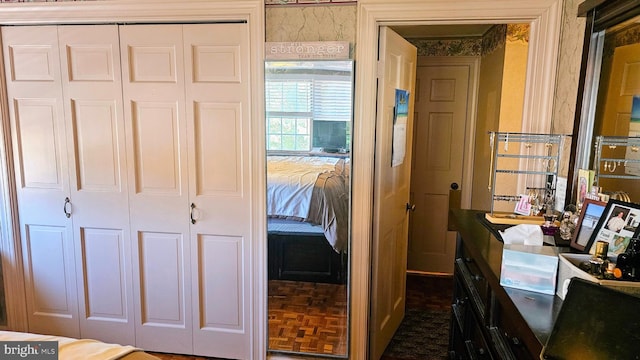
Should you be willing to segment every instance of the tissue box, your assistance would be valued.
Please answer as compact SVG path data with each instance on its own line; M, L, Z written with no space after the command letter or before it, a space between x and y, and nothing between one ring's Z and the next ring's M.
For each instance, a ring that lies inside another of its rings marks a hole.
M525 290L551 295L555 294L556 290L556 285L558 265L558 252L557 248L548 246L537 246L506 244L503 247L500 281L500 285Z
M559 255L559 259L558 278L556 295L563 299L566 294L567 288L571 278L576 277L627 293L640 297L640 282L636 282L615 280L607 280L599 279L581 270L578 266L581 262L590 260L589 259L593 256L588 254L576 254L564 253ZM615 259L609 259L615 262Z

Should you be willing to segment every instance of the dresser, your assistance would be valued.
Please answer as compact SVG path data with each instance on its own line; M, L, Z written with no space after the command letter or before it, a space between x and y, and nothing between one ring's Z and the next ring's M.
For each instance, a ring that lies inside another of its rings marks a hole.
M472 210L452 210L451 215L457 234L457 243L454 274L454 285L449 350L451 359L539 359L542 349L548 338L562 303L561 299L556 296L503 287L500 284L500 272L503 244L488 225L484 221L484 213Z

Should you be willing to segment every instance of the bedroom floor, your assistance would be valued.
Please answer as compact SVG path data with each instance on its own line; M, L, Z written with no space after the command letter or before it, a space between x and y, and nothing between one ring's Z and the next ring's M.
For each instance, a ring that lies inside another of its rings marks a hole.
M342 336L346 331L347 321L345 312L346 296L345 285L326 284L271 280L269 284L269 349L290 352L302 351L307 353L329 355L333 356L346 354L346 336ZM453 287L452 277L428 276L409 274L407 278L407 308L450 309ZM191 356L151 353L163 360L204 360L209 358ZM268 357L273 360L286 359L303 359L300 357L293 357L282 354L273 353Z

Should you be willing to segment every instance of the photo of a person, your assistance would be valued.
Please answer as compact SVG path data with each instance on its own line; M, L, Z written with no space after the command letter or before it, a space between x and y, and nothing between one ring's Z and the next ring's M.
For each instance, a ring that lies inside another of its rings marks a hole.
M626 222L625 213L624 211L618 210L614 210L613 215L607 222L606 227L609 230L614 232L618 232L622 229L623 229Z
M613 239L609 244L608 253L613 253L617 255L625 252L626 249L630 241L630 237L618 236L620 235L615 235Z
M584 177L580 177L579 182L579 201L581 204L583 203L586 196L587 190L587 179Z

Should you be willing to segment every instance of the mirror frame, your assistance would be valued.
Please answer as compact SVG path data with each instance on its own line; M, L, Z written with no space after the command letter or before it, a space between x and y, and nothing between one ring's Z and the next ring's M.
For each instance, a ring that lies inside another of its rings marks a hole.
M591 167L589 163L593 146L593 130L597 98L599 90L600 70L606 29L640 15L640 0L586 0L578 6L578 17L586 17L586 23L583 47L582 60L579 78L575 116L568 167L566 199L570 199L570 203L575 204L578 196L574 190L577 182L578 169L587 169Z

